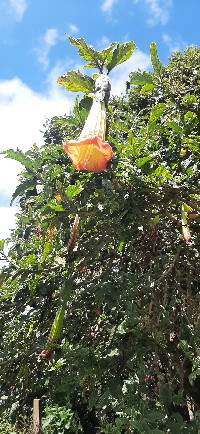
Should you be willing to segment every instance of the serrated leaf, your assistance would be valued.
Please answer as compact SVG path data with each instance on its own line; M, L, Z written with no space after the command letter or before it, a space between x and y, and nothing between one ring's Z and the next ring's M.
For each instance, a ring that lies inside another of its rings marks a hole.
M153 83L152 79L152 75L149 73L145 71L143 72L136 71L134 72L133 72L129 75L130 79L130 84L140 85L151 84Z
M112 57L113 51L113 50L117 45L119 43L115 42L113 43L111 43L108 47L103 50L99 52L100 59L101 59L104 64L106 60L107 63L109 63Z
M132 41L125 43L118 43L114 50L113 51L111 59L107 62L105 62L105 66L107 67L108 73L116 66L119 65L125 61L129 59L136 47L135 43Z
M12 205L14 201L17 197L22 196L26 191L31 190L34 188L35 188L35 182L32 181L34 180L25 180L18 186L17 187L15 191L12 196L11 200L10 205Z
M66 90L74 92L80 92L89 93L94 91L94 80L90 77L79 72L73 71L69 71L64 75L60 77L59 77L57 81L58 85L64 86Z
M70 44L74 46L78 49L79 55L85 60L89 62L85 67L95 68L98 67L99 59L99 53L91 46L89 46L83 38L77 38L69 37Z
M153 41L150 45L150 53L152 65L155 73L159 75L160 75L161 71L163 67L162 64L159 59L157 52L157 48L155 43Z
M8 158L13 159L17 161L26 167L26 169L33 169L33 161L29 158L21 151L18 148L17 151L10 149L2 152L0 153L3 154L4 154L5 158Z

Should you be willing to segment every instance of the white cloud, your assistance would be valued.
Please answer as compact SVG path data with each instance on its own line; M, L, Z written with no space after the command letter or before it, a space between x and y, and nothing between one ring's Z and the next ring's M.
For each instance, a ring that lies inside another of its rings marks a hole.
M101 10L104 12L109 13L111 13L112 9L114 5L115 4L116 4L118 0L104 0L101 6Z
M54 75L53 72L49 80L48 89L46 93L41 93L35 92L18 78L16 77L10 80L4 80L0 81L0 117L1 121L0 138L0 150L4 150L10 148L15 149L18 147L25 151L32 146L35 142L40 145L43 143L41 130L46 119L56 115L64 115L66 112L69 113L72 103L72 96L66 96L64 89L59 89L57 85L52 84ZM5 159L1 155L0 160L0 195L7 196L9 200L17 185L17 175L21 170L21 166L19 163Z
M14 14L15 19L20 21L23 17L27 9L27 1L25 0L8 0L8 10L10 14Z
M173 0L142 0L133 0L133 4L136 5L140 2L144 3L147 9L148 16L147 21L148 25L152 26L152 27L159 24L164 25L169 21L170 16L170 12L173 2Z
M0 239L5 238L7 238L10 234L10 230L14 228L15 226L15 215L17 211L17 208L15 207L0 207Z
M126 62L116 67L110 75L112 87L112 94L115 95L119 95L123 92L125 91L126 83L128 79L129 73L138 69L144 70L150 66L150 57L146 54L139 50L136 50L132 55Z
M78 33L79 32L79 28L75 24L71 23L70 25L69 23L69 33L74 34Z
M58 41L59 37L58 29L54 28L48 28L44 34L41 39L40 46L40 47L35 50L37 55L37 59L39 63L43 66L44 69L47 69L49 65L49 54L52 47L55 46Z
M169 35L165 33L165 34L162 35L163 42L165 43L168 48L170 52L179 51L183 49L187 46L187 43L180 39L180 37L178 41L173 38Z
M45 33L44 36L44 42L47 46L51 48L53 46L56 44L58 37L58 33L57 29L53 28L48 28Z
M149 25L153 26L158 24L165 25L168 21L169 19L170 11L172 4L172 0L145 0L146 3L149 8L149 16L150 14L148 21Z
M39 93L34 91L17 77L9 80L0 80L0 117L1 121L0 138L0 150L4 150L10 148L15 149L18 147L24 151L30 148L35 141L40 146L43 142L42 133L43 125L46 119L56 115L63 115L69 112L72 105L72 96L66 96L65 91L56 85L56 77L65 70L65 65L58 64L51 72L48 78L46 93ZM9 204L12 195L18 183L17 177L22 168L20 164L12 160L6 159L0 156L0 195L5 203L6 196ZM9 229L14 226L14 215L17 208L0 206L0 237L7 237L9 234Z

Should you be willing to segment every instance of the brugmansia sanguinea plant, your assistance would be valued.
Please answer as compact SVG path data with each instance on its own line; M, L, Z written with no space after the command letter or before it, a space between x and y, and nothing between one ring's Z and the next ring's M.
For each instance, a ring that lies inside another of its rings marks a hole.
M57 344L61 336L63 325L64 317L65 313L66 299L64 291L65 291L65 287L63 285L63 289L61 291L60 302L60 306L57 312L54 320L47 340L47 344L45 349L40 353L40 358L43 360L48 360L52 357L55 345ZM70 236L67 248L69 258L72 253L76 243L78 235L80 223L80 220L78 214L76 214L70 233Z
M83 74L79 71L70 71L66 74L58 78L58 84L63 86L69 91L76 91L84 92L88 95L93 93L93 103L86 121L78 140L68 140L64 142L64 150L72 161L73 165L78 171L101 172L105 170L109 161L113 157L113 152L111 146L105 142L106 122L106 105L108 102L111 87L108 75L113 68L127 60L132 54L136 47L135 43L131 41L124 43L113 43L103 50L99 51L88 45L83 38L74 39L76 38L69 37L69 42L78 49L79 54L86 63L85 68L97 68L99 73L98 77L95 82L93 78Z
M108 101L110 92L110 81L106 75L102 74L97 79L95 83L95 89L92 107L91 108L88 117L78 140L72 140L64 142L64 150L68 155L72 161L75 168L79 171L81 170L93 172L101 172L106 169L108 161L112 158L113 152L111 146L105 142L106 122L106 102Z
M112 43L109 47L99 52L90 46L81 38L77 39L69 37L70 43L77 48L81 57L88 62L85 67L97 68L99 72L98 76L96 80L79 72L72 71L58 78L58 84L63 86L69 91L81 91L93 98L93 103L81 133L78 140L68 140L63 143L64 150L72 161L75 168L79 171L100 172L104 171L113 155L112 147L105 141L106 127L106 108L110 95L111 85L108 76L109 72L116 66L127 60L132 54L136 47L133 41L122 43ZM65 312L66 301L66 297L62 288L60 298L60 306L57 312L51 328L46 347L40 354L40 359L47 360L51 358L55 346L58 342L61 336ZM67 250L69 259L71 258L76 242L78 234L80 221L78 215L76 215L70 234ZM54 197L59 204L62 200L61 195L57 192ZM49 236L52 238L51 230Z

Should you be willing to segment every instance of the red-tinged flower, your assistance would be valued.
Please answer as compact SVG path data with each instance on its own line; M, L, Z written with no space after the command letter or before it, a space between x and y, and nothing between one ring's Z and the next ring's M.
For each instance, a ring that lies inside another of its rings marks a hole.
M40 354L40 356L39 354L40 359L44 360L48 360L52 357L53 353L53 349L45 349L47 350L43 350Z
M110 91L110 84L106 76L102 75L96 81L96 91L92 106L83 129L78 140L72 140L64 142L64 150L68 155L72 161L75 168L80 171L81 170L93 172L101 172L106 169L108 161L112 158L113 154L111 146L105 142L106 118L105 97L108 87Z
M79 272L82 273L86 273L87 271L87 267L86 266L82 266L79 268Z

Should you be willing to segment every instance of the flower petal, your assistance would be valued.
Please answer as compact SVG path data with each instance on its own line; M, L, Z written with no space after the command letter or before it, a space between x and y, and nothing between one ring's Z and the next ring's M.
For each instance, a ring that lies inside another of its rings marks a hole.
M84 170L92 172L101 172L105 170L107 166L108 161L112 158L113 152L111 146L107 143L103 142L101 138L97 136L92 137L88 137L83 140L73 141L68 141L64 143L64 150L68 155L72 161L74 166L78 170Z

